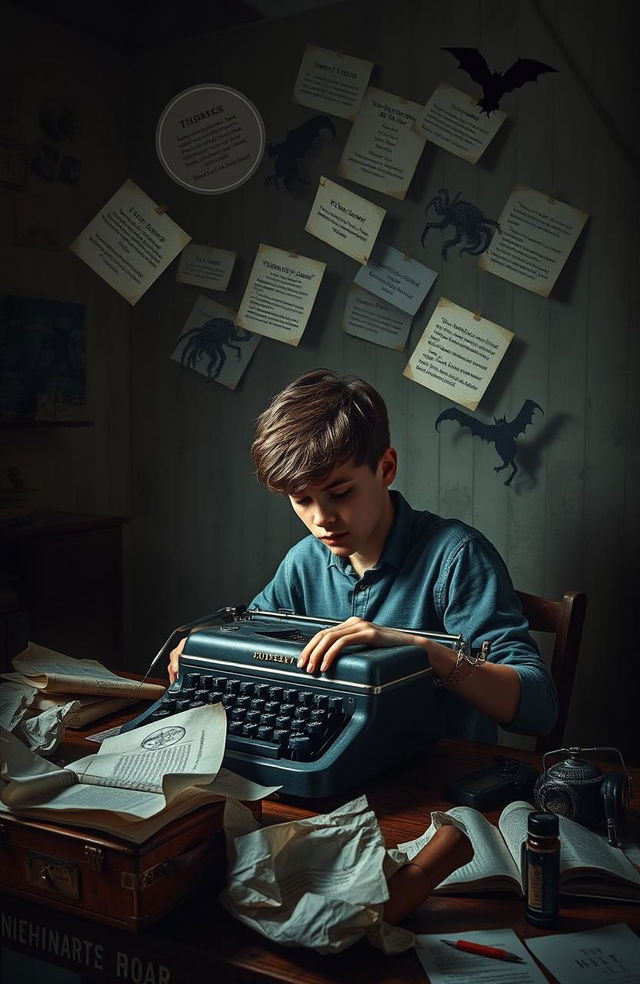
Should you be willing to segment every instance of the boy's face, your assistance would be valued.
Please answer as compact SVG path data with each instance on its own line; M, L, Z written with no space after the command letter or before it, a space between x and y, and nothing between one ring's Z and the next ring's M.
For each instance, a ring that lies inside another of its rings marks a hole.
M393 519L393 509L388 494L388 489L396 475L397 461L395 450L389 447L382 455L374 472L367 464L356 466L350 461L333 470L320 485L309 485L295 496L289 496L293 509L312 534L323 542L334 555L345 557L357 556L372 565L377 562Z

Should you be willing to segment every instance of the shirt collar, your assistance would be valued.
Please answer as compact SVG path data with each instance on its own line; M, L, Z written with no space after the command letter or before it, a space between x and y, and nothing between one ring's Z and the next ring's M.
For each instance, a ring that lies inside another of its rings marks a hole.
M402 495L394 489L389 492L394 509L394 519L379 559L373 570L381 569L385 564L400 569L411 545L411 531L413 523L413 511ZM335 566L344 573L351 568L350 559L332 555L330 551L326 567Z

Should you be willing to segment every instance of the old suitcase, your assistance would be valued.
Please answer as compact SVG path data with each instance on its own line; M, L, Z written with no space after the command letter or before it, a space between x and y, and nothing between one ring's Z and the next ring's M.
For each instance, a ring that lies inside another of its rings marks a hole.
M225 877L225 842L222 830L223 803L213 802L175 821L140 845L106 834L0 813L0 891L52 906L56 909L135 933L157 920L207 884L223 886ZM261 812L260 802L248 804L257 817Z

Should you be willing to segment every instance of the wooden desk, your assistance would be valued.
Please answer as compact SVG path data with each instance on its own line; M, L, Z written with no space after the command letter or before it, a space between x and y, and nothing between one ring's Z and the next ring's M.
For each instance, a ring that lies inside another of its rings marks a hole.
M193 900L137 937L57 913L53 910L0 895L0 941L9 948L76 971L84 981L131 981L137 984L195 984L201 981L307 984L424 984L426 977L413 951L389 958L362 941L337 956L325 957L300 949L286 949L269 942L232 918L219 904L216 890ZM452 806L442 796L443 777L464 774L489 763L498 751L540 765L540 756L519 750L443 740L427 756L415 759L402 768L333 799L306 805L272 799L264 802L264 822L274 823L324 812L366 791L389 847L420 834L428 825L431 810ZM546 934L526 923L523 903L508 896L430 899L404 923L415 932L431 933L512 927L521 938ZM574 899L563 906L557 931L575 931L623 921L640 933L640 905ZM82 941L75 946L82 963L28 944L29 932L37 942L40 927L44 926ZM83 737L98 728L94 726L76 734L65 744L64 753L69 760L96 748ZM634 769L634 809L640 807L640 769ZM39 984L46 984L47 977L39 977ZM488 814L495 821L498 813Z

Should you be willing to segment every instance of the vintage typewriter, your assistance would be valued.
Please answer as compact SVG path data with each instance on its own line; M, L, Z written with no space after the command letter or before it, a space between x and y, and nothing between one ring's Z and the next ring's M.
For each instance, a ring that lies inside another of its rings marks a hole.
M280 785L288 795L309 798L325 797L381 772L418 751L426 749L441 733L441 714L434 700L432 673L422 649L412 646L368 650L353 646L341 654L326 673L312 675L296 666L301 649L319 630L337 622L277 612L249 611L238 605L175 631L156 658L165 654L187 635L181 657L179 676L163 697L122 729L129 730L152 721L165 722L173 713L208 703L222 703L227 712L227 736L224 766L264 785ZM456 648L464 644L461 638L440 633L416 633Z

